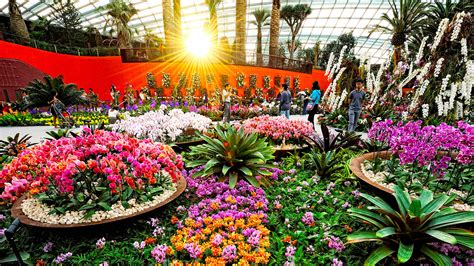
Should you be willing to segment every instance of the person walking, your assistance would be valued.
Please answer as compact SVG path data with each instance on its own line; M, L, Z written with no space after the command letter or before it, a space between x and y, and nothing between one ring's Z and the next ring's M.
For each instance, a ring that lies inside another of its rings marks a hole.
M363 80L359 78L358 78L354 80L355 84L355 90L352 91L349 96L350 103L349 106L349 110L348 114L349 118L348 132L354 132L357 126L357 122L360 116L362 109L362 105L365 98L365 94L363 90Z
M314 81L312 85L312 90L311 94L309 98L309 103L308 105L310 108L307 107L308 113L309 114L308 119L313 125L314 127L314 118L319 109L319 102L321 98L321 92L318 81Z
M285 116L288 120L290 116L291 100L291 92L289 91L288 84L284 83L286 84L283 84L283 89L285 89L281 92L280 109L280 114Z
M224 88L222 92L222 101L224 106L223 111L224 109L223 118L223 122L227 122L226 123L230 122L230 118L231 114L230 109L231 95L232 97L230 85L227 83L225 83Z

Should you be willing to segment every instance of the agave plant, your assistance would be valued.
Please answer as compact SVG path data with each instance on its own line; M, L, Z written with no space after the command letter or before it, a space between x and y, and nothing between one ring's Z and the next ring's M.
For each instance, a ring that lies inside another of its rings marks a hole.
M270 182L264 177L272 174L266 169L274 167L266 162L274 158L272 147L268 145L265 138L260 138L256 133L248 134L244 133L243 128L239 130L231 126L226 128L223 126L219 125L215 128L216 138L211 138L202 134L198 134L206 143L191 148L190 155L197 158L188 164L189 167L204 166L201 170L195 173L195 176L205 176L216 175L221 176L222 182L228 175L229 179L229 187L234 188L239 178L245 178L252 185L258 187L262 184L267 186Z
M351 216L358 218L365 223L375 226L375 231L356 232L348 236L348 243L356 243L370 241L376 241L384 245L373 251L365 261L364 265L373 265L396 252L396 259L398 263L405 263L411 260L424 256L432 261L437 265L452 265L451 259L430 247L429 243L442 241L446 243L462 245L474 250L474 233L468 230L454 227L456 225L465 224L474 222L474 212L457 212L451 208L442 208L451 198L443 194L435 198L430 190L424 190L417 199L412 200L406 191L397 186L394 190L394 194L398 207L397 211L381 199L365 194L360 194L375 206L364 209L353 208L349 210Z
M26 108L42 107L51 105L49 103L53 98L56 94L56 98L60 100L65 106L68 106L78 104L87 104L87 99L81 96L83 93L79 90L75 84L65 84L62 75L54 78L50 76L45 76L44 81L36 80L33 81L26 87L22 90L27 94Z
M329 177L336 172L344 168L343 166L339 164L340 160L337 155L337 152L333 151L326 151L320 152L317 150L313 149L308 155L309 159L309 165L315 169L317 175L323 177Z
M24 136L20 138L20 134L18 133L13 137L9 136L8 135L7 140L0 140L0 156L11 156L15 157L25 149L33 145L35 145L35 143L30 143L31 136L27 135Z
M318 151L321 152L338 151L344 148L348 148L356 145L360 140L360 136L355 133L345 132L346 133L340 132L335 135L331 135L331 134L327 126L321 123L322 138L317 138L315 139L308 136L305 138L307 143Z

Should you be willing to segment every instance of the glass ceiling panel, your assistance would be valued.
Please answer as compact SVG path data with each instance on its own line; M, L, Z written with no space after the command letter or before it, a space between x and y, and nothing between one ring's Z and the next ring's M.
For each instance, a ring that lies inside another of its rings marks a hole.
M304 23L299 33L298 38L304 48L311 48L319 40L323 46L329 42L337 39L340 34L352 31L358 42L354 52L358 55L372 54L372 63L379 63L384 60L387 53L386 49L390 48L389 35L376 32L369 37L370 27L379 23L381 15L390 9L388 1L384 0L281 0L281 6L301 3L311 5L312 13ZM129 0L139 12L137 16L133 17L129 25L138 30L138 38L144 36L144 27L163 38L162 1L156 0ZM182 20L182 27L184 33L203 27L204 23L209 19L209 13L205 0L181 0ZM106 5L110 0L72 0L83 16L84 27L94 26L101 31L108 32L110 28L104 28L106 16L96 11L98 7ZM235 0L226 0L217 8L219 37L227 36L232 44L235 34ZM16 0L19 6L24 18L30 20L36 20L38 16L50 17L50 9L48 5L53 0ZM256 50L256 41L257 33L256 26L250 23L254 19L251 12L258 8L263 8L271 10L272 0L247 0L247 50ZM281 20L280 35L280 41L283 42L290 38L290 31L285 22ZM262 33L263 52L268 54L269 26L263 28ZM0 14L8 14L8 0L0 0ZM254 51L249 51L249 58L253 56Z

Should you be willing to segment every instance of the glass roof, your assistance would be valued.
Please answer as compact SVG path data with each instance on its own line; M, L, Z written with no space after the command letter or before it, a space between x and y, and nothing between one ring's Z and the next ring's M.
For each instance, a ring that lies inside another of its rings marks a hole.
M322 46L336 39L340 34L352 31L358 42L354 52L357 56L370 56L372 63L379 63L387 57L386 53L390 45L390 35L376 32L369 37L371 26L378 24L383 13L389 10L388 0L348 0L344 1L330 0L281 0L281 7L290 4L309 4L312 9L311 15L305 20L302 28L299 33L298 38L304 48L313 47L316 42L320 41ZM138 38L145 33L144 26L159 36L163 38L162 7L162 1L156 0L129 0L139 12L132 20L129 25L138 29ZM209 15L208 9L205 0L181 0L182 12L182 26L184 34L198 28L202 28ZM99 7L107 4L109 0L94 1L90 0L71 0L82 14L84 27L92 26L104 31L105 15L95 10ZM232 44L235 34L235 0L224 0L217 10L219 37L227 36ZM246 50L256 51L256 41L257 31L256 26L251 23L254 19L251 12L258 8L264 8L271 10L272 0L247 0L247 41ZM48 5L52 0L33 1L27 0L16 0L24 18L30 20L35 20L37 16L48 17L50 11ZM269 47L269 25L263 28L263 53L267 55ZM290 38L290 31L285 22L281 21L280 43ZM8 0L0 0L0 13L8 14Z

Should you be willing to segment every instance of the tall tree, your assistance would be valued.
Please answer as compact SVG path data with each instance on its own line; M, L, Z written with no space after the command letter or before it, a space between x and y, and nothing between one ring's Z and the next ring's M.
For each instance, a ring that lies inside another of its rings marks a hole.
M245 47L246 39L246 27L247 5L246 0L237 0L236 3L236 37L235 39L237 56L236 61L241 63L245 63L246 59Z
M273 0L272 3L271 23L270 26L270 47L269 52L270 56L269 65L272 66L277 62L276 57L278 56L279 50L279 43L280 21L280 9L281 5L280 0Z
M266 9L257 9L252 12L253 16L254 14L255 20L251 23L257 26L257 65L260 65L259 66L263 64L262 45L262 28L271 24L267 22L267 20L270 16L270 12Z
M28 29L25 22L22 17L21 13L17 4L15 0L9 0L9 6L8 4L9 9L10 21L10 30L12 34L17 36L21 38L23 42L29 39L29 34Z
M401 55L401 49L404 44L412 33L417 33L421 29L425 28L426 24L426 17L428 4L419 0L399 0L398 6L394 0L389 0L391 14L387 13L384 13L381 18L384 22L388 23L388 27L380 24L375 26L371 33L378 30L384 32L392 34L391 43L395 48L394 57L394 66L396 67Z
M211 33L211 40L213 44L216 48L217 44L218 36L218 29L217 10L217 6L223 2L223 0L205 0L205 2L208 6L210 14L209 29L210 35Z
M131 3L127 4L122 0L111 0L108 4L104 6L97 9L99 11L106 11L108 16L104 28L111 26L110 34L117 32L117 42L119 48L132 48L133 35L133 31L128 25L132 17L136 15L138 12Z
M81 14L74 5L74 3L69 0L55 0L48 6L52 9L51 15L53 19L56 23L64 28L65 36L62 36L67 40L63 40L69 43L70 46L72 46L73 41L77 39L77 33L82 27L81 22L82 24Z
M309 5L305 4L298 4L293 6L289 5L282 7L280 15L282 20L286 22L290 28L291 34L291 38L289 50L290 59L293 59L294 52L297 50L296 43L296 38L301 28L304 21L311 13L311 9Z
M182 28L181 9L181 0L173 0L173 13L174 25L175 43L174 45L176 49L181 49L182 45L183 45L182 34Z
M171 0L162 0L162 4L163 20L164 28L165 42L166 48L173 48L173 38L172 33L173 35L173 30L172 28L174 23L173 22L173 16L171 4Z

